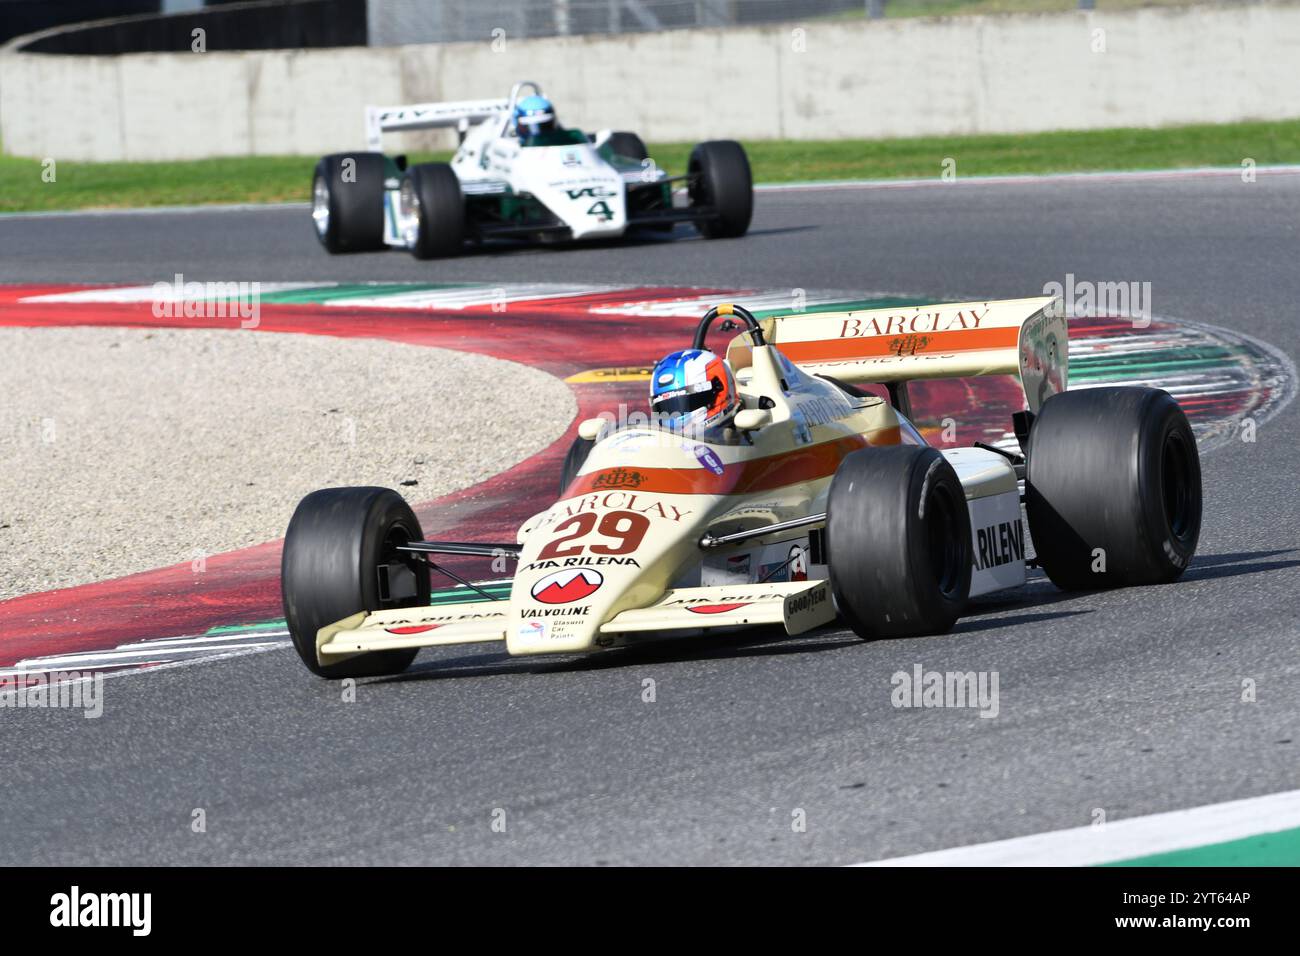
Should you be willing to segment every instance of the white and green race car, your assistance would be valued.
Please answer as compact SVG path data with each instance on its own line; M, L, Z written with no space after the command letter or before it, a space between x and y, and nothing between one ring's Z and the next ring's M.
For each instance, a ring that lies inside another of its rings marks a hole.
M753 210L752 178L747 156L739 143L728 140L702 142L693 149L686 174L671 177L649 158L644 144L636 133L607 130L589 134L551 122L529 133L520 121L520 104L542 97L537 83L516 83L508 99L366 108L367 151L326 155L317 163L312 184L312 217L318 238L331 254L403 247L421 259L457 255L467 243L499 239L578 240L618 238L636 229L671 231L677 222L691 222L708 238L740 237L747 231ZM457 129L461 142L451 162L408 165L405 156L387 156L382 150L382 133L448 127Z

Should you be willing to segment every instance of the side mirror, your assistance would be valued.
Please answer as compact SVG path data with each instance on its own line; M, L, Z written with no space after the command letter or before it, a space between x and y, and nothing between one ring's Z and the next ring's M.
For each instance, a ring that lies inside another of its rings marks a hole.
M594 441L598 439L602 432L608 426L608 421L603 418L597 417L584 420L578 425L578 433L581 438L590 441Z
M771 423L772 417L770 410L766 409L746 409L737 413L734 420L734 426L741 431L751 431L759 429Z

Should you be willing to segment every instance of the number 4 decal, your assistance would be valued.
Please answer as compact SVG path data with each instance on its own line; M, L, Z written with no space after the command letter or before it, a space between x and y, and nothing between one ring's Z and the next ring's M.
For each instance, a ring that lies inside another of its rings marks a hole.
M587 210L587 214L598 217L604 222L613 218L613 212L606 201L602 200L595 203Z

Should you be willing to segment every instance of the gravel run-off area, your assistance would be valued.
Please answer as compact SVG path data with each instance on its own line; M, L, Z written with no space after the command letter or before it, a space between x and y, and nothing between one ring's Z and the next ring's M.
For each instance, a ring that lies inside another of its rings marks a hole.
M565 383L541 371L480 355L373 340L230 331L69 328L0 330L0 599L124 575L208 556L281 537L298 500L313 489L335 485L380 485L396 488L412 502L431 500L504 471L559 438L576 413L576 403Z

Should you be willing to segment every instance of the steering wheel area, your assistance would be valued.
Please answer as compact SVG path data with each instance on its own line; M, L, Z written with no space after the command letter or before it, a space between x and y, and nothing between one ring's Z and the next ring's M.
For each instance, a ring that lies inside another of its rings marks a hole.
M745 308L729 303L724 303L709 309L699 323L694 337L693 348L697 350L705 350L706 339L712 325L719 317L725 317L727 321L722 326L722 331L730 331L736 329L735 318L743 321L745 328L751 335L754 345L761 346L766 344L762 329L755 317Z

